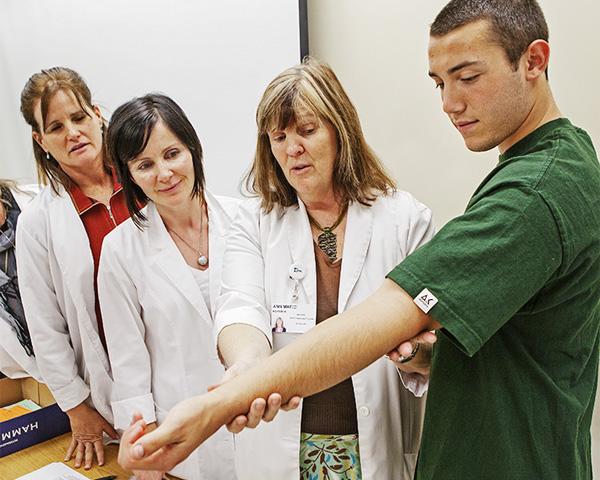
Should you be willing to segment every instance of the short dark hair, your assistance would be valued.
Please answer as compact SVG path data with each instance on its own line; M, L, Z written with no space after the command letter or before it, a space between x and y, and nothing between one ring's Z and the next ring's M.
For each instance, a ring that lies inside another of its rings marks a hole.
M117 108L111 118L107 132L107 138L106 143L109 157L116 171L123 188L128 210L134 222L138 228L142 228L146 219L140 208L149 200L141 188L133 181L129 169L129 163L133 160L145 149L153 129L158 121L162 120L178 139L190 150L192 157L195 177L192 191L192 197L202 195L204 191L205 181L202 161L203 155L200 141L194 128L182 109L178 104L166 95L155 93L151 93L140 97L134 98Z
M430 36L441 37L462 26L480 20L490 20L493 35L491 39L499 44L505 51L509 61L516 70L520 58L532 42L539 39L548 41L549 36L548 27L542 10L536 0L451 0L439 13L430 27Z

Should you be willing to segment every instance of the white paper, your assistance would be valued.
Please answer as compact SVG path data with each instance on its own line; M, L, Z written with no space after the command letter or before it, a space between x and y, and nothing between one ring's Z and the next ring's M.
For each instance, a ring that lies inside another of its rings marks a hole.
M89 479L62 463L56 462L47 465L35 471L20 477L16 480L89 480Z

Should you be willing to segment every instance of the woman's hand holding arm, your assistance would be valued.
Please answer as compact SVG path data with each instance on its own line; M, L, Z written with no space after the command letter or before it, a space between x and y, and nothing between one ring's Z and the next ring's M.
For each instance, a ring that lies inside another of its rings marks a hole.
M220 333L218 339L218 347L220 358L226 367L226 371L220 383L209 388L211 390L245 372L262 360L270 355L271 349L268 340L261 331L254 327L246 324L235 324L225 327ZM231 433L239 433L245 428L255 428L262 421L270 422L275 418L280 409L286 411L292 410L298 407L300 403L300 397L294 396L289 402L282 404L281 394L271 393L266 400L262 398L256 398L252 403L249 410L246 414L237 416L226 426Z

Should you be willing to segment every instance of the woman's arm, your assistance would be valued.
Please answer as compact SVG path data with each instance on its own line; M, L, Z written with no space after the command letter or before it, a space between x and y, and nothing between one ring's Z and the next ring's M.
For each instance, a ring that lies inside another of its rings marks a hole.
M215 338L219 338L226 327L238 324L254 327L255 332L261 332L270 349L272 335L270 325L270 313L266 304L266 299L264 279L265 275L265 265L261 246L260 229L260 212L258 204L252 201L247 201L241 205L229 231L224 255L222 271L221 293L216 303L214 323ZM234 359L230 359L226 366L230 366ZM219 350L224 347L218 346Z

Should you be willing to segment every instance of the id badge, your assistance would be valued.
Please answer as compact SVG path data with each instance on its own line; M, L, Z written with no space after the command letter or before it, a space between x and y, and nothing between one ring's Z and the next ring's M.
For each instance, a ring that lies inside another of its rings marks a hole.
M271 327L273 333L305 333L316 325L316 304L296 303L273 303L271 311Z

